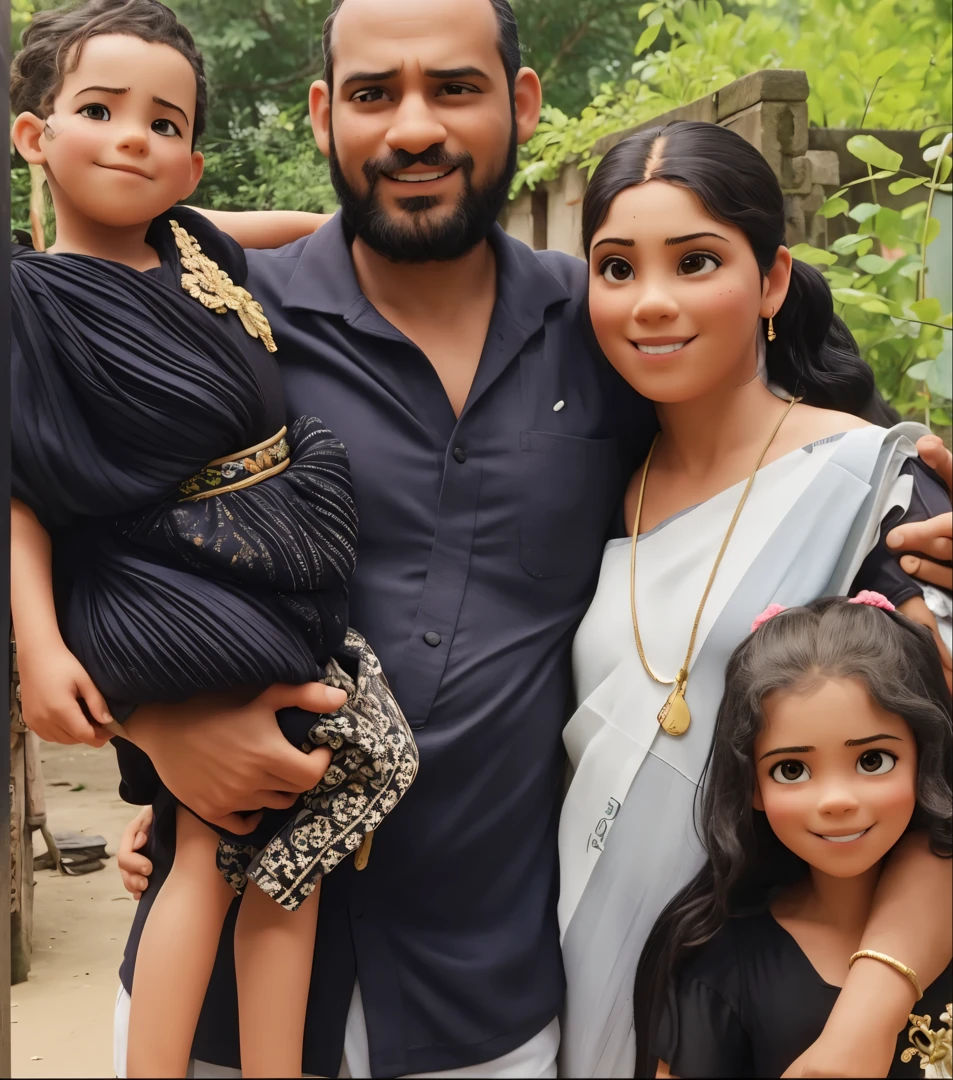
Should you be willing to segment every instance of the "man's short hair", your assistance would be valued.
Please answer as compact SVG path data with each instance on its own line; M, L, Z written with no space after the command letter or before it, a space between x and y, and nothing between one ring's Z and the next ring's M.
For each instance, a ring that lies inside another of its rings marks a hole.
M13 113L30 112L44 119L49 116L55 98L62 86L65 76L78 66L83 44L94 35L123 34L148 42L168 45L180 52L191 64L196 80L196 105L192 131L192 146L204 130L207 110L207 89L203 59L191 35L169 8L156 0L86 0L77 4L36 13L22 35L22 49L15 55L11 70L10 100Z
M495 12L499 28L499 49L511 94L515 85L516 76L521 66L521 51L518 26L514 11L509 0L488 0ZM324 76L329 88L329 94L333 97L333 62L331 44L332 31L335 19L345 0L333 0L330 12L324 24L323 35Z

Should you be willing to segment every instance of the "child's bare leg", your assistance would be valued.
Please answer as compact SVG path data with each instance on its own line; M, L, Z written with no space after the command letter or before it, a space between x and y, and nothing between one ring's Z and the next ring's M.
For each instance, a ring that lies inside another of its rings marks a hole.
M138 951L132 994L127 1057L127 1077L186 1077L195 1030L214 963L224 920L235 894L216 867L217 834L181 806L176 815L176 852L173 866L158 895L144 927Z
M287 911L252 884L248 885L242 899L235 930L235 958L239 1008L239 1019L242 1074L245 1078L278 1077L301 1077L305 1015L310 984L319 902L320 883L295 912Z

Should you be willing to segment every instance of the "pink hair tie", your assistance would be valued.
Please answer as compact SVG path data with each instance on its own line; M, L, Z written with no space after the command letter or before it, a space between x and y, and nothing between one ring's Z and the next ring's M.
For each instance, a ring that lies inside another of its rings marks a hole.
M787 609L786 607L777 603L772 603L755 619L751 625L751 631L752 633L759 629L762 625L774 617Z
M895 605L879 592L868 590L863 590L854 597L849 599L847 603L856 604L862 604L868 606L879 608L888 612L892 612L896 610Z

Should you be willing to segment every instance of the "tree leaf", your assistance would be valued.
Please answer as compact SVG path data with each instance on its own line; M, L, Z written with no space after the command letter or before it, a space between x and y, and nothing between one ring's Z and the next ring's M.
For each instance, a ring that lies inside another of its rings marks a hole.
M842 189L841 193L851 187L892 176L896 174L896 170L880 170L870 175L861 177L850 182Z
M644 30L640 36L636 47L635 54L639 55L647 49L654 43L658 36L662 26L662 22L659 22L654 25L649 26Z
M953 352L949 342L934 362L932 370L927 377L927 384L932 393L942 397L950 397L953 393Z
M940 171L938 179L940 183L945 182L953 169L953 158L946 156L943 159L940 165Z
M871 293L864 292L860 290L848 288L832 289L832 294L835 300L841 303L858 306L871 300L874 298Z
M850 210L848 216L853 220L861 224L869 220L880 212L881 205L867 202L862 202Z
M837 261L836 254L801 242L790 249L791 256L811 265L834 265Z
M868 274L877 275L891 268L893 264L893 262L879 255L873 254L867 254L860 257L856 260L856 265L863 271Z
M891 314L891 308L882 300L876 299L865 302L860 305L861 309L868 312L884 314Z
M905 306L905 310L911 312L913 316L920 320L927 322L937 322L941 316L942 310L941 304L939 300L933 297L927 297Z
M937 135L949 133L951 129L948 125L943 126L931 127L923 131L920 136L919 145L921 149L928 144L933 142Z
M847 149L853 156L877 169L884 169L895 171L901 167L903 160L902 155L886 146L878 139L872 135L866 134L859 134L850 138L847 142Z
M921 361L907 369L906 375L915 380L923 380L927 378L934 366L934 359Z
M928 178L924 177L906 177L889 184L888 189L891 194L898 195L903 194L923 184L928 183Z
M925 239L925 244L930 245L939 235L941 231L941 223L937 218L931 217L927 225Z
M895 47L882 51L866 64L866 74L874 80L883 76L894 67L903 56L903 50Z
M825 201L817 212L822 216L829 219L840 215L848 211L849 205L845 199L835 196Z

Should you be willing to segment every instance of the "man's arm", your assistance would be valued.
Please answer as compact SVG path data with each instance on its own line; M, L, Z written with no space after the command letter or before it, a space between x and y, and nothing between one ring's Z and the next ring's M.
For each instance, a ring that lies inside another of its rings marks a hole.
M345 691L318 683L296 686L276 684L249 702L246 696L204 696L181 704L141 706L123 726L113 725L109 732L127 738L147 754L163 782L177 799L210 824L243 835L255 828L260 815L241 817L239 811L265 808L288 809L299 795L317 785L330 763L330 751L322 746L307 754L294 747L281 732L275 714L279 710L294 705L312 713L335 712L346 701Z
M298 211L256 211L236 212L208 210L198 207L190 207L206 217L219 229L230 236L244 248L263 249L280 247L312 233L329 221L332 215L320 214Z
M953 903L953 860L936 856L929 849L926 834L919 832L906 836L894 849L884 866L860 949L881 952L907 965L916 973L924 989L944 971L953 956L953 925L949 914ZM785 1072L783 1076L866 1077L886 1076L895 1054L897 1033L908 1023L908 1015L914 1010L916 994L910 980L889 965L874 959L860 958L851 969L820 1038Z

